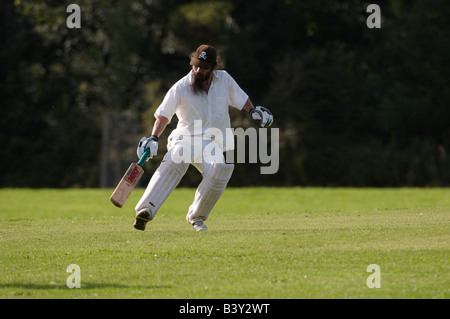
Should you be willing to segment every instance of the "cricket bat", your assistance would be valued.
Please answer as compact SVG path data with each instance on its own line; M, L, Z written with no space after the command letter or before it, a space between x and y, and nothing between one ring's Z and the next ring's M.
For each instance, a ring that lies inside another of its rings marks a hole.
M116 206L120 208L122 207L129 196L139 181L144 172L143 166L150 154L150 149L146 149L144 153L138 162L139 163L132 163L118 184L111 196L110 201Z

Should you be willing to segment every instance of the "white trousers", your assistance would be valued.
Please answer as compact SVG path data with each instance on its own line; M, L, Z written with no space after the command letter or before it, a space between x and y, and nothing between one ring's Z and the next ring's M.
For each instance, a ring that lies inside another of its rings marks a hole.
M191 163L204 176L195 193L194 201L189 208L186 218L188 222L193 223L197 220L206 220L215 205L223 193L232 174L234 168L234 164L225 164L225 160L220 145L214 141L208 140L201 143L201 153L199 148L195 149L190 141L184 140L176 141L172 146L169 142L169 150L165 155L160 165L153 175L142 197L135 208L136 212L146 209L150 212L153 218L171 193L177 186L186 172Z

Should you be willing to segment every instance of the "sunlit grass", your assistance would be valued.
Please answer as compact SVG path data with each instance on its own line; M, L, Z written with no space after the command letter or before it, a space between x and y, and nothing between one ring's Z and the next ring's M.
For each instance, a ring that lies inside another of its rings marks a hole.
M209 231L197 234L185 220L187 209L193 199L195 189L176 189L144 232L133 229L134 205L144 191L137 188L121 210L109 203L110 190L78 189L56 190L0 189L0 297L5 298L299 298L449 298L450 280L448 259L450 244L450 189L250 188L228 188L207 221ZM69 264L78 264L81 270L81 289L69 289L65 283L69 274L66 270ZM369 264L379 264L381 271L381 288L368 289L366 281L370 274L366 270Z

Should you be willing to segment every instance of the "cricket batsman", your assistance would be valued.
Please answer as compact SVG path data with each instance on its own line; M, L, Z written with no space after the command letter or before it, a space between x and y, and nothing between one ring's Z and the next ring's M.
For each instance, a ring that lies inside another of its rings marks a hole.
M172 86L154 115L156 119L150 137L143 137L138 144L137 154L140 159L146 149L150 149L150 158L157 154L159 138L175 113L178 119L177 128L168 136L167 151L160 165L153 175L142 197L135 207L136 215L134 227L139 230L145 230L147 223L153 219L162 205L171 193L177 186L191 164L202 174L202 180L196 191L194 200L188 211L186 218L196 232L208 230L204 222L223 193L232 174L235 165L226 163L224 152L233 148L234 141L227 137L226 130L230 127L229 106L248 112L253 119L259 121L260 127L269 127L273 122L273 115L268 109L260 106L254 107L247 94L240 88L236 82L226 71L217 69L222 65L220 57L215 48L209 45L201 45L190 56L191 71Z

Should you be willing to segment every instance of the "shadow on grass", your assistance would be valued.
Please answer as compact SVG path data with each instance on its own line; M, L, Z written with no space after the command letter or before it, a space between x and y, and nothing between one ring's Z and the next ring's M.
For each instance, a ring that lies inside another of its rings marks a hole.
M86 289L92 289L115 288L120 288L143 289L162 289L173 288L172 286L164 285L127 285L111 283L81 283L81 289L85 290ZM40 290L63 289L69 289L66 284L49 284L27 283L0 283L0 289L5 288L17 288L35 290Z

